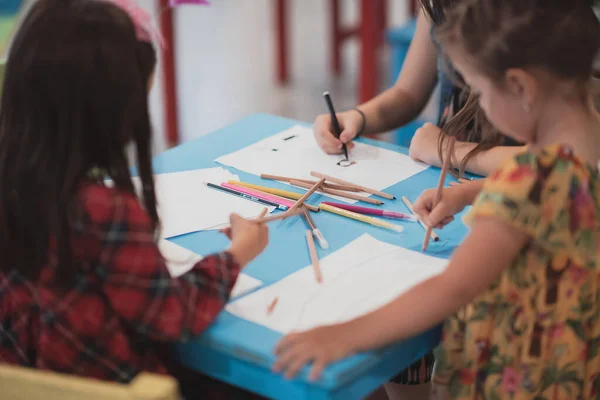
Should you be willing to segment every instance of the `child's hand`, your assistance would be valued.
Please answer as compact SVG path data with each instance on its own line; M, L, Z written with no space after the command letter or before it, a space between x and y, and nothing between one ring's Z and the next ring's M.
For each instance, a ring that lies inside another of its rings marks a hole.
M441 131L439 127L430 123L425 123L422 127L416 130L411 142L409 149L409 156L414 160L423 162L430 165L440 166L440 162L438 150L438 141Z
M440 201L434 209L433 205L437 196L437 189L431 189L424 191L414 204L414 212L428 225L440 229L454 220L454 215L462 211L466 206L470 204L465 195L464 190L467 185L461 185L443 189L442 196Z
M264 250L268 243L268 229L266 225L255 221L249 221L233 213L230 217L230 221L231 227L224 232L232 241L229 252L240 266L244 267Z
M355 352L354 347L351 340L352 332L345 328L345 325L332 325L320 327L301 333L293 333L286 336L277 344L275 351L277 359L273 367L273 372L284 372L287 379L295 377L305 364L312 363L312 367L308 378L313 381L318 379L326 366L331 363L351 355Z
M314 136L320 148L328 154L338 154L342 153L342 143L346 143L348 151L354 147L352 141L357 135L363 124L362 116L355 110L348 111L336 114L342 132L338 140L333 132L332 120L330 114L324 114L317 117L314 123L313 128Z

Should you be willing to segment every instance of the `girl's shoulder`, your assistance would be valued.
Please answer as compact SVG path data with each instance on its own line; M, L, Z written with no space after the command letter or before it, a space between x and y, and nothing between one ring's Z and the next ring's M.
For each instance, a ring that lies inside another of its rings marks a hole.
M146 225L151 226L150 218L144 210L139 201L138 197L134 194L113 187L107 186L101 182L93 182L87 181L80 186L77 197L82 211L92 223L105 223L109 221L117 221L134 223L137 225Z

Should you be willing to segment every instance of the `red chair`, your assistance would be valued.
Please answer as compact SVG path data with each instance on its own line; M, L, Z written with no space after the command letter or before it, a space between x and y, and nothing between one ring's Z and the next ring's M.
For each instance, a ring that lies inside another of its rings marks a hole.
M342 71L341 54L341 48L345 40L355 35L359 36L361 42L360 47L360 55L358 95L359 102L364 102L375 96L379 91L380 79L378 65L378 52L384 41L387 22L387 0L360 0L360 22L358 27L347 28L341 25L340 16L340 0L330 0L331 14L330 22L332 50L331 69L336 76ZM281 84L289 83L289 55L287 49L288 36L287 27L287 0L276 0L275 7L275 23L277 31L276 57L277 63L277 81ZM409 0L409 11L413 16L416 12L416 0Z

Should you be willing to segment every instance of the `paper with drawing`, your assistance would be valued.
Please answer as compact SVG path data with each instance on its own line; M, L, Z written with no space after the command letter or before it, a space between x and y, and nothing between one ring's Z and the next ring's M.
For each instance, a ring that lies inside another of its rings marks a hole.
M316 179L309 174L312 170L357 184L378 190L382 190L428 168L427 165L413 161L410 157L393 151L362 143L356 143L349 156L352 165L346 167L338 165L344 157L340 155L328 155L322 152L316 143L311 129L303 126L296 126L265 139L238 151L218 158L217 162L255 175L268 174L304 179ZM356 201L340 198L338 199L353 203Z
M448 264L448 260L436 258L377 240L366 233L344 247L321 260L323 282L319 285L315 280L312 266L308 266L290 275L278 282L231 303L226 309L230 313L284 334L292 331L309 329L317 326L344 322L361 316L384 305L417 284L442 272ZM276 296L279 300L272 313L268 314L266 310Z

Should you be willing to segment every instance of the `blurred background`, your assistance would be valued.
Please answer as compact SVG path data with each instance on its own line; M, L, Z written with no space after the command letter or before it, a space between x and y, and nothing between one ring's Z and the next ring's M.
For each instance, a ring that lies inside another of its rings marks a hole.
M176 129L166 127L166 103L162 57L150 103L155 132L155 152L161 152L174 144L184 142L218 129L252 113L270 113L311 123L318 114L327 112L321 93L329 89L338 110L351 108L392 84L398 73L414 28L411 0L211 0L208 6L182 5L170 10L167 0L138 0L139 4L152 13L158 27L167 20L173 23L174 76L176 99ZM0 43L5 53L20 17L34 0L0 0ZM388 134L384 139L404 143L417 125L436 114L430 105L421 120L399 132ZM339 20L338 37L348 37L340 43L339 75L333 69L335 19ZM286 54L287 67L282 69L281 54ZM361 38L365 38L366 50L361 48ZM370 24L370 31L364 31L365 23Z

